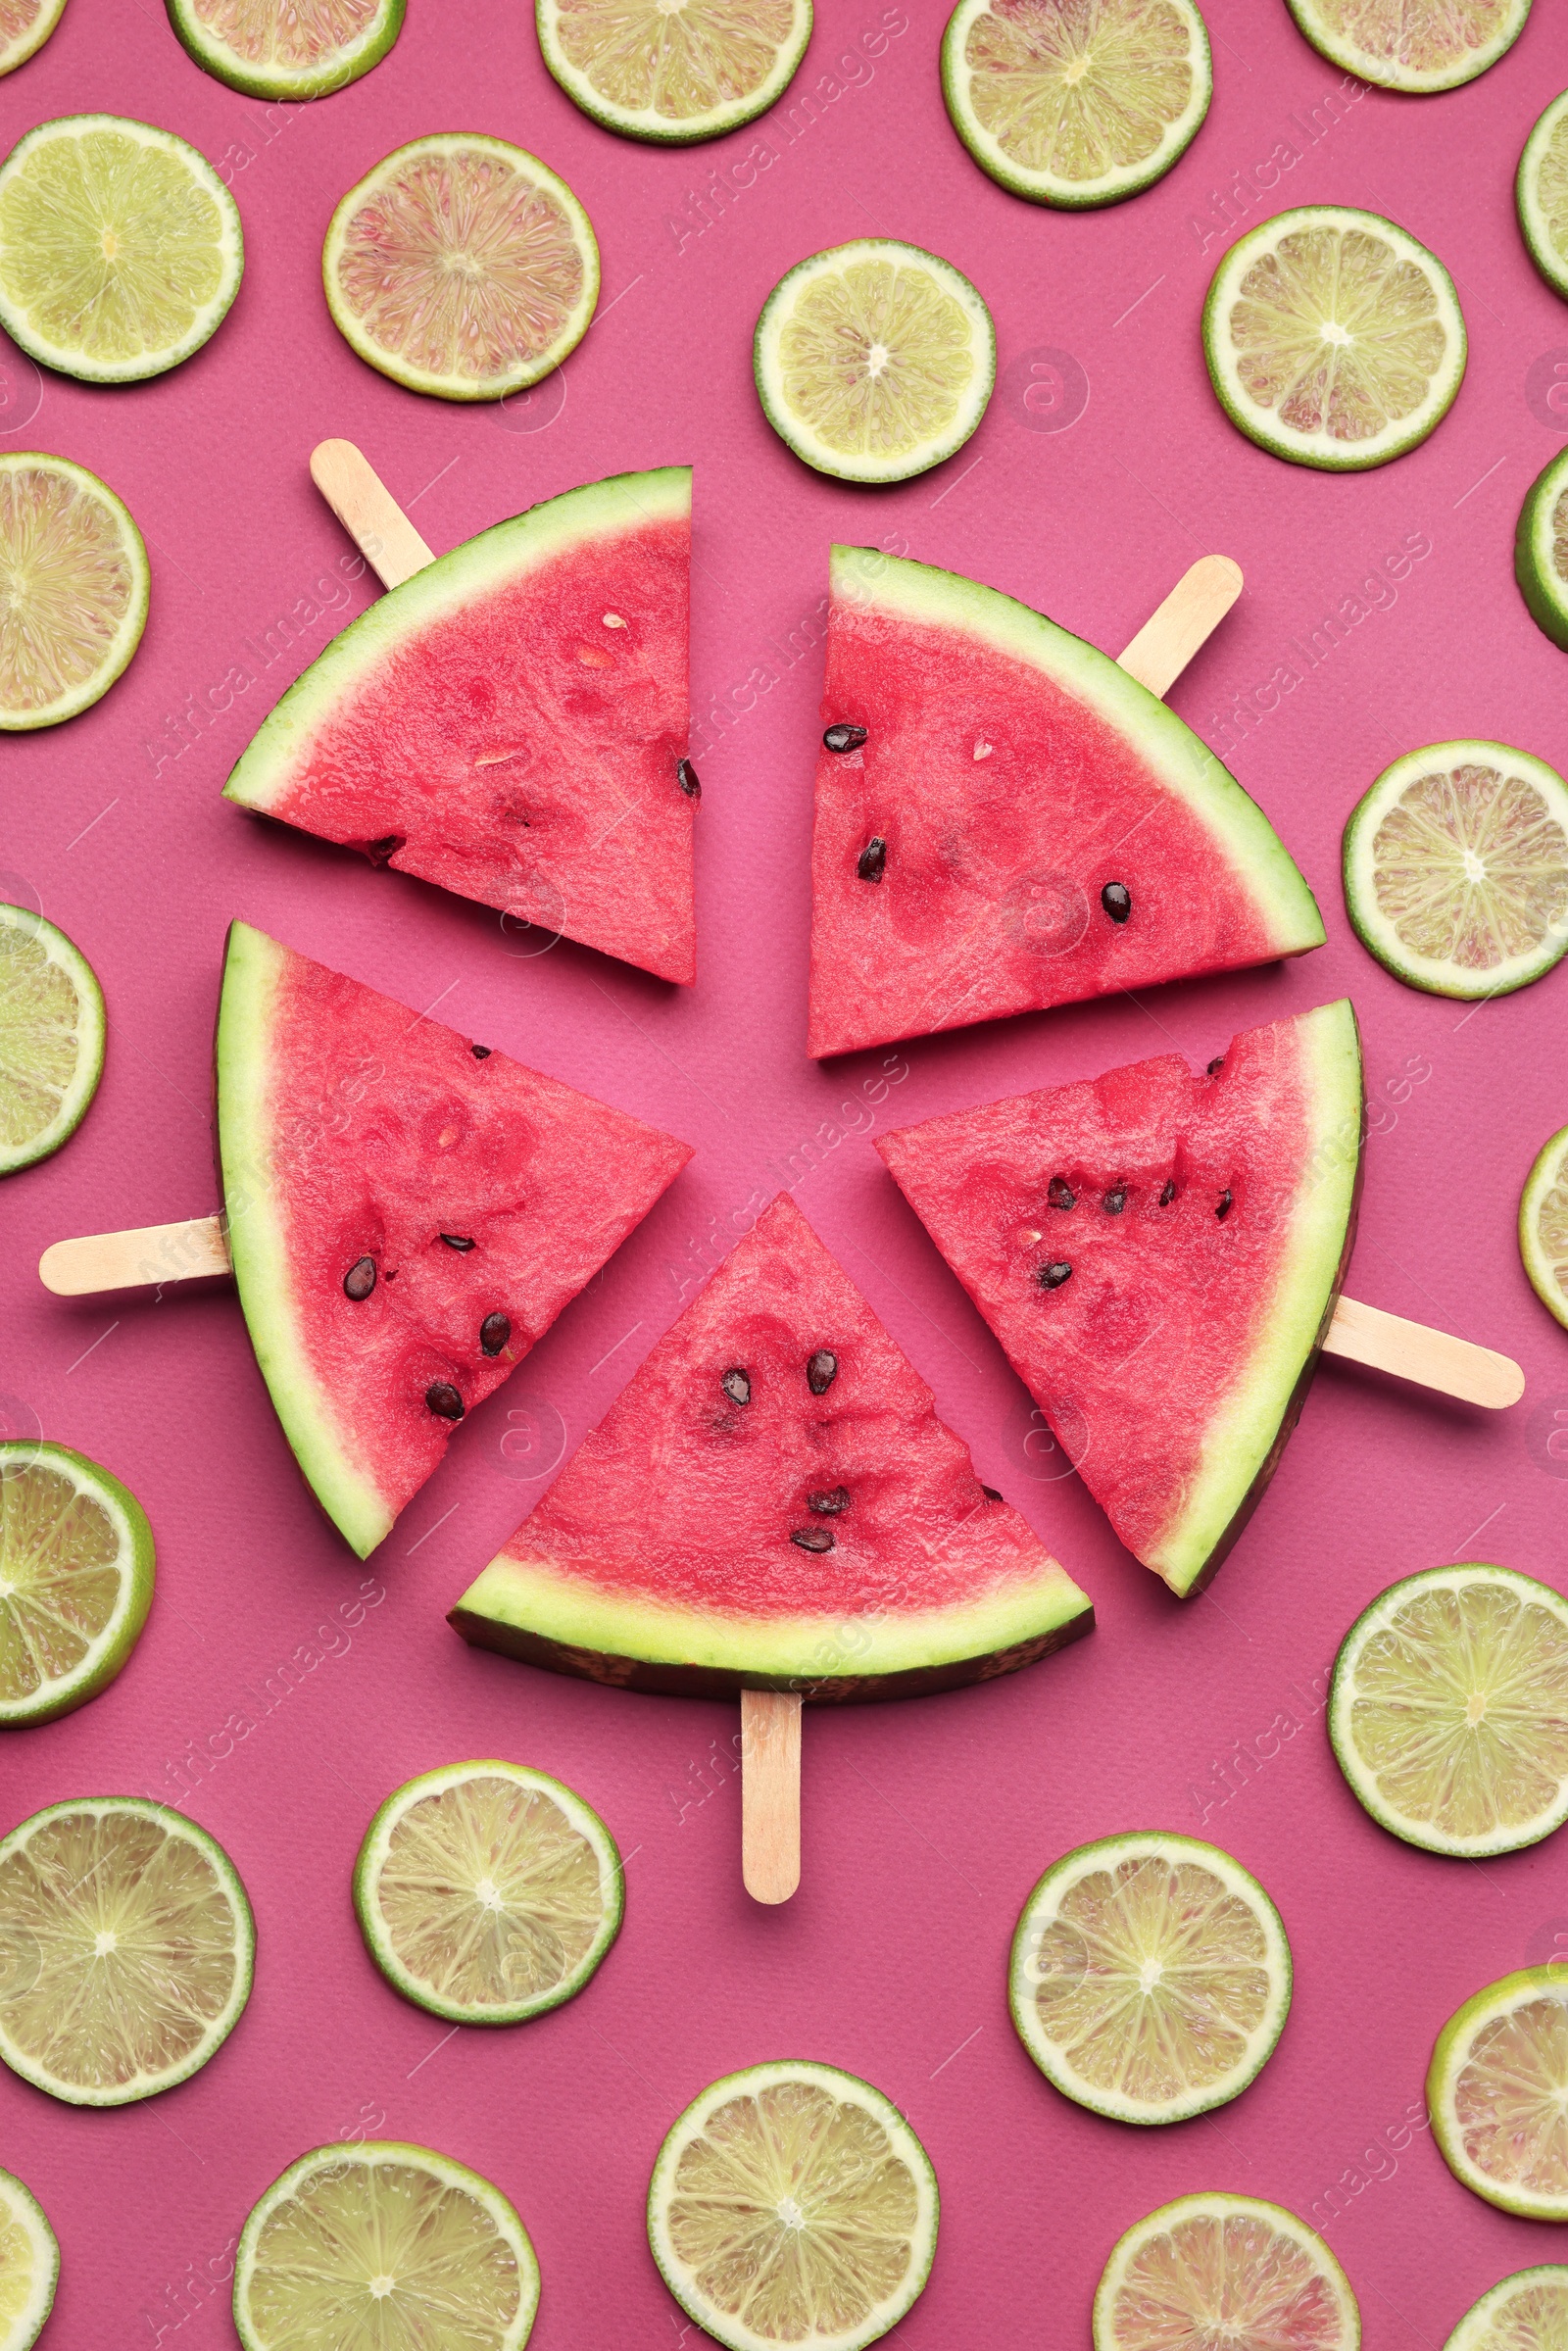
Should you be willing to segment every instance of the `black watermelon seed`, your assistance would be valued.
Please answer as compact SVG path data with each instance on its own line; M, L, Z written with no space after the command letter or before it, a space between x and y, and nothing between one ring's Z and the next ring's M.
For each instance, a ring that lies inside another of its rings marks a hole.
M790 1541L801 1548L813 1553L823 1553L835 1547L835 1538L829 1529L808 1528L792 1530Z
M887 843L882 836L874 836L858 856L857 870L859 879L879 884L884 875L887 853Z
M752 1392L748 1373L742 1368L736 1367L728 1370L721 1376L720 1386L731 1401L740 1406L750 1405Z
M479 1337L481 1350L486 1356L495 1357L504 1349L510 1340L512 1329L510 1318L503 1312L496 1311L486 1316L481 1323Z
M982 1485L981 1491L988 1500L999 1502L1003 1501L1004 1497L1000 1491Z
M836 1354L825 1348L814 1351L808 1361L807 1370L808 1383L811 1393L818 1396L825 1394L836 1378L839 1366Z
M457 1388L450 1383L438 1380L432 1383L425 1392L425 1402L432 1412L445 1419L456 1422L464 1416L465 1406L463 1398Z
M389 1282L394 1281L397 1277L397 1269L393 1268L383 1268L381 1278Z
M1042 1287L1051 1290L1058 1288L1071 1277L1072 1266L1064 1261L1053 1261L1042 1268L1038 1277Z
M463 1254L472 1250L476 1245L472 1238L442 1232L440 1237L447 1246Z
M479 1059L490 1057L492 1050L476 1044L469 1047L472 1056Z
M403 846L405 837L390 835L364 844L364 853L374 866L384 866Z
M1072 1209L1076 1203L1076 1195L1064 1179L1058 1176L1052 1179L1048 1187L1048 1204L1063 1211Z
M831 753L844 755L859 748L867 741L868 730L862 725L841 722L829 726L825 731L822 739L825 748Z
M851 1497L847 1489L841 1485L831 1490L810 1494L808 1497L808 1508L815 1514L828 1516L842 1514L850 1505Z
M1157 1204L1161 1206L1169 1205L1176 1199L1177 1189L1174 1179L1168 1179L1160 1193Z
M1114 1215L1122 1213L1126 1205L1127 1194L1125 1187L1118 1186L1113 1188L1105 1194L1102 1204L1104 1212Z
M342 1286L346 1296L355 1302L360 1302L368 1298L375 1288L377 1277L377 1270L372 1258L366 1254L356 1261L345 1275Z
M1218 1075L1224 1066L1224 1056L1217 1056L1207 1064L1207 1074L1212 1077Z
M680 788L684 794L695 799L701 799L702 789L698 773L689 759L682 758L677 761L676 775Z
M1101 901L1103 911L1117 925L1125 924L1130 916L1132 906L1130 893L1124 885L1118 882L1111 882L1104 885L1101 893Z
M1227 1188L1221 1195L1215 1212L1218 1219L1223 1220L1228 1213L1233 1203L1233 1192Z

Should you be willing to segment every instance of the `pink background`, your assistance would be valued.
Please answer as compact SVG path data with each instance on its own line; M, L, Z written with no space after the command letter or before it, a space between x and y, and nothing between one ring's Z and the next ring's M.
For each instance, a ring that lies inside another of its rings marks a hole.
M1420 2122L1424 2068L1439 2026L1480 1984L1568 1943L1561 1845L1471 1868L1402 1848L1360 1813L1330 1758L1320 1712L1325 1670L1358 1607L1396 1575L1479 1553L1563 1584L1568 1343L1524 1283L1512 1220L1534 1151L1567 1117L1561 977L1475 1010L1402 990L1354 942L1338 890L1338 837L1351 805L1397 751L1460 734L1493 735L1568 763L1564 659L1526 616L1509 570L1518 503L1568 428L1542 397L1568 326L1518 239L1511 176L1527 129L1568 77L1568 26L1545 0L1513 52L1478 84L1433 100L1365 93L1313 141L1304 122L1342 83L1274 0L1208 0L1216 98L1194 150L1145 198L1095 216L1054 215L1010 199L973 168L943 114L931 0L876 52L879 0L828 0L797 89L825 102L707 227L669 223L758 134L682 154L622 143L579 116L545 74L522 0L418 0L388 62L319 107L268 112L195 70L153 1L72 0L60 31L0 92L0 147L48 116L105 107L175 128L230 173L249 240L247 279L226 324L187 367L140 388L89 390L5 360L1 446L58 450L100 471L132 507L152 551L153 614L135 665L96 710L3 750L0 896L41 903L98 967L111 1008L109 1068L80 1136L0 1199L0 1387L11 1425L84 1448L140 1494L159 1539L159 1598L133 1662L88 1710L4 1742L2 1826L70 1794L158 1790L221 1838L253 1895L261 1948L252 2003L227 2047L187 2086L120 2113L74 2113L0 2074L0 2156L44 2201L64 2247L51 2351L227 2342L226 2254L257 2193L305 2147L356 2131L433 2143L491 2175L519 2206L544 2269L538 2351L608 2342L670 2351L683 2327L646 2253L642 2198L663 2130L701 2085L754 2060L804 2053L863 2073L905 2106L938 2168L945 2210L933 2279L899 2337L930 2351L1086 2342L1091 2294L1114 2237L1163 2198L1214 2186L1270 2196L1327 2225L1378 2351L1440 2344L1473 2298L1508 2271L1559 2255L1560 2233L1495 2213L1453 2182ZM1201 1062L1242 1026L1350 992L1364 1023L1375 1123L1353 1291L1515 1353L1530 1379L1523 1405L1490 1417L1330 1364L1269 1495L1209 1597L1182 1606L1117 1547L1088 1494L1030 1431L1028 1400L861 1136L790 1162L875 1077L881 1055L818 1070L804 1055L808 827L820 668L802 657L761 694L747 676L818 603L831 538L889 543L1009 590L1114 652L1200 552L1238 557L1249 593L1172 699L1207 739L1407 536L1430 546L1388 601L1250 727L1234 759L1318 892L1330 944L1305 962L915 1043L875 1118L883 1126L1178 1047ZM592 1690L466 1649L442 1613L543 1489L538 1472L597 1420L749 1200L785 1182L935 1388L942 1411L1096 1599L1099 1632L1058 1659L977 1692L808 1718L804 1886L772 1914L741 1891L731 1709ZM699 1155L644 1226L471 1427L368 1569L349 1559L294 1472L225 1289L62 1304L36 1283L37 1253L59 1236L213 1208L208 1056L221 939L233 914L692 1141ZM225 772L284 682L368 596L363 580L225 710L221 680L347 551L305 467L323 435L360 441L437 549L586 477L695 461L694 706L701 719L700 983L680 992L567 945L530 958L490 912L250 819L219 799ZM1211 1835L1257 1872L1282 1906L1298 1961L1295 2012L1266 2073L1218 2117L1148 2134L1080 2113L1034 2073L1004 2007L1007 1937L1034 1878L1078 1840L1148 1825ZM601 318L560 378L505 416L409 395L355 361L325 318L318 253L334 201L395 143L458 126L513 137L563 171L598 224L606 269ZM1230 185L1253 221L1283 203L1331 200L1386 211L1436 248L1460 283L1473 348L1457 408L1425 448L1381 471L1339 479L1278 464L1234 433L1208 393L1197 328ZM455 1757L509 1754L561 1774L604 1812L628 1861L624 1934L583 1997L525 2029L453 2033L385 1987L359 1943L348 1875L369 1813L404 1777ZM968 448L941 471L877 495L806 472L764 425L750 384L750 331L765 292L804 254L877 229L936 248L972 275L995 311L1003 368L1045 346L1073 355L1091 390L1069 429L1030 430L1015 373ZM301 1652L319 1661L236 1742L267 1673ZM1286 143L1300 152L1267 199L1234 180ZM165 722L194 695L208 710L177 758Z

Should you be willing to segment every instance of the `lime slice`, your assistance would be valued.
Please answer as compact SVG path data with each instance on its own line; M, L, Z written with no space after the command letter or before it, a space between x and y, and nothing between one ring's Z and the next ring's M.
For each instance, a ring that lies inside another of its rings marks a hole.
M127 2104L172 2087L204 2066L230 2033L250 1995L255 1940L251 1911L238 1876L217 1841L192 1822L157 1803L126 1796L58 1802L26 1820L0 1842L0 2059L20 2076L66 2102L102 2107Z
M1568 94L1567 90L1551 102L1536 123L1522 153L1516 180L1516 202L1521 226L1529 252L1544 279L1558 293L1568 298Z
M619 1851L604 1823L584 1800L552 1777L507 1761L453 1764L411 1780L385 1800L369 1826L356 1866L353 1898L369 1954L394 1987L417 2005L458 2023L518 2023L570 1999L587 1984L618 1933L624 1904Z
M1568 1127L1551 1137L1536 1159L1522 1196L1519 1222L1520 1249L1525 1270L1539 1297L1560 1323L1568 1328Z
M75 1130L92 1100L103 1070L107 1017L99 983L85 959L62 932L29 909L0 905L0 1177L33 1164L57 1151Z
M94 474L57 456L29 452L0 454L0 730L23 731L55 724L95 704L122 673L139 645L148 611L149 571L143 540L127 509Z
M733 2351L772 2351L775 2345L808 2345L810 2351L858 2351L895 2327L922 2292L935 2251L939 2195L934 2171L914 2132L883 2093L834 2067L802 2061L760 2064L713 2082L678 2119L663 2142L649 2189L649 2234L655 2257L673 2295L696 2324Z
M1568 2267L1548 2265L1519 2272L1498 2282L1474 2305L1448 2338L1443 2351L1568 2351Z
M23 2182L8 2172L0 2171L0 2351L29 2351L52 2310L59 2275L59 2249L55 2235L39 2204Z
M0 1443L0 1728L30 1725L61 1717L99 1693L123 1668L145 1623L154 1589L154 1543L146 1516L132 1494L103 1468L62 1445L20 1440Z
M712 138L752 121L774 105L794 76L812 31L812 0L536 0L537 31L544 62L559 84L582 111L613 131L663 144L684 144Z
M1235 2097L1257 2075L1279 2038L1291 2002L1292 1963L1280 1915L1258 1883L1228 1854L1198 1839L1158 1832L1108 1837L1071 1851L1047 1872L1028 1898L1013 1936L1008 2001L1017 2033L1037 2066L1066 2096L1104 2115L1139 2124L1165 2124L1206 2111Z
M1092 12L1071 0L960 0L948 24L942 50L943 89L951 121L974 159L995 180L1019 196L1060 208L1088 208L1116 202L1147 187L1171 170L1204 121L1212 92L1211 48L1195 0L1102 0Z
M1450 2018L1437 2041L1425 2088L1437 2143L1455 2178L1485 2200L1508 2212L1534 2219L1568 2222L1568 1990L1557 1969L1547 1966L1518 1971L1482 1989Z
M166 0L174 33L200 68L239 91L268 100L307 100L337 90L370 71L389 52L403 25L407 0Z
M25 62L44 44L58 25L64 11L65 0L0 0L0 77ZM0 2337L0 2351L8 2350Z
M1288 0L1299 29L1321 54L1365 81L1407 92L1430 93L1450 89L1479 75L1499 59L1521 34L1532 0L1400 0L1391 7L1390 0Z
M1515 575L1526 605L1540 627L1558 645L1568 651L1568 453L1567 449L1548 462L1525 497L1515 535Z
M1371 212L1316 205L1283 213L1240 239L1217 268L1205 304L1202 331L1210 380L1231 420L1256 444L1290 461L1331 470L1362 469L1384 464L1421 443L1447 413L1464 373L1468 342L1453 281L1438 259L1404 230Z
M530 2333L539 2298L539 2272L532 2245L514 2207L489 2180L445 2155L410 2143L368 2141L322 2146L302 2156L264 2194L245 2223L234 2264L234 2320L245 2351L519 2351Z
M0 167L0 324L37 362L89 382L124 382L155 376L185 361L215 333L238 290L243 268L243 240L238 210L221 180L196 150L171 132L114 116L93 113L47 122L23 136Z
M1385 1591L1350 1627L1336 1661L1327 1721L1337 1759L1354 1794L1372 1817L1404 1841L1438 1853L1475 1857L1516 1850L1548 1836L1568 1818L1568 1602L1548 1587L1514 1571L1479 1562L1412 1574Z
M763 412L779 436L813 468L849 481L888 482L906 479L945 461L971 436L985 412L995 380L996 347L991 314L975 289L952 265L912 245L870 237L819 253L797 265L774 288L760 317L755 337L755 377Z
M1106 2265L1092 2309L1095 2351L1355 2351L1361 2337L1357 2303L1342 2268L1317 2233L1285 2208L1251 2197L1217 2192L1187 2195L1150 2214L1121 2236Z
M1463 739L1410 752L1385 770L1353 810L1343 838L1343 876L1348 911L1361 942L1396 978L1427 993L1480 1000L1516 990L1542 977L1568 951L1568 786L1545 762L1497 743Z
M321 264L327 303L335 324L361 359L408 388L454 400L495 400L536 382L574 349L592 319L600 283L598 247L587 216L564 182L527 152L492 136L458 134L423 137L391 153L341 199L328 227Z

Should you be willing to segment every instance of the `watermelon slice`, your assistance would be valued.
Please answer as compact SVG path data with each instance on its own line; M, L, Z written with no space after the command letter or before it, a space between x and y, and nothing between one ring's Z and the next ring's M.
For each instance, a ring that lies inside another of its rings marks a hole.
M1350 1003L1345 1001L1243 1033L1199 1076L1174 1054L887 1134L876 1146L906 1196L985 1317L1126 1546L1182 1595L1202 1588L1259 1499L1298 1414L1351 1249L1359 1191L1363 1100L1358 1031Z
M563 494L471 539L388 593L336 638L267 717L224 787L227 799L679 983L695 979L692 828L699 784L685 755L691 470L678 467L615 477Z
M978 1483L967 1447L937 1419L931 1393L791 1200L781 1195L658 1345L535 1510L464 1596L450 1619L467 1640L562 1672L655 1691L714 1695L743 1687L796 1689L813 1700L909 1695L995 1676L1028 1663L1091 1629L1092 1606L1015 1510Z
M511 1060L237 922L229 930L216 1044L220 1151L228 1238L239 1294L259 1363L299 1464L323 1507L362 1558L386 1536L397 1514L441 1462L453 1425L499 1385L650 1208L691 1155L687 1145Z
M1208 749L1158 700L1103 655L1006 596L948 572L863 549L833 548L823 717L828 721L815 781L809 1052L819 1057L1177 978L1251 965L1315 949L1326 937L1315 902L1268 819Z

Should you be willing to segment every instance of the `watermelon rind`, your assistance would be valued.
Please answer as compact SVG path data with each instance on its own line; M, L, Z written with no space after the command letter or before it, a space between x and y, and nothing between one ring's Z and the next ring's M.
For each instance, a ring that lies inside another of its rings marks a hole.
M1559 647L1568 651L1568 513L1564 517L1559 548L1558 510L1568 492L1568 453L1567 449L1550 459L1524 499L1515 533L1515 577L1528 610L1542 631Z
M542 58L551 75L579 109L598 123L621 135L663 146L689 145L718 137L755 120L777 103L797 73L812 31L812 0L790 0L791 18L786 34L777 40L775 61L755 85L693 115L673 115L656 105L630 106L609 98L590 73L570 58L562 35L563 10L560 0L536 0L536 27ZM626 12L606 8L603 12L612 66L622 67L629 61ZM724 61L705 42L704 62L718 82L726 78ZM587 27L586 14L576 10L576 31L580 40ZM737 38L752 29L736 21ZM679 16L680 10L664 8L661 14ZM640 36L633 31L628 38L633 46Z
M1482 2296L1463 2317L1443 2347L1443 2351L1528 2351L1535 2344L1543 2351L1568 2331L1568 2266L1552 2264L1524 2269L1505 2278ZM1538 2297L1535 2312L1517 2307ZM1554 2324L1555 2334L1544 2329Z
M1359 2306L1343 2268L1318 2232L1288 2209L1264 2199L1222 2191L1186 2194L1152 2211L1126 2230L1112 2249L1095 2296L1092 2315L1094 2351L1124 2351L1125 2337L1117 2322L1116 2306L1131 2264L1151 2239L1163 2237L1191 2223L1221 2226L1230 2221L1250 2222L1288 2240L1311 2259L1326 2292L1316 2308L1304 2293L1300 2298L1313 2351L1356 2351L1361 2339ZM1259 2247L1258 2297L1267 2302L1266 2249ZM1193 2339L1182 2325L1184 2313L1172 2305L1171 2321L1176 2340ZM1233 2339L1256 2341L1243 2319ZM1291 2340L1289 2315L1281 2315L1282 2340ZM1133 2340L1141 2347L1147 2339L1141 2325ZM1142 2295L1135 2297L1135 2310L1139 2315L1147 2305Z
M354 37L329 49L321 62L291 67L274 60L269 65L252 64L216 31L207 14L191 0L166 0L172 27L190 57L202 70L240 93L271 101L315 99L345 87L371 70L390 51L403 25L408 0L380 0ZM283 0L278 0L277 16L284 16Z

